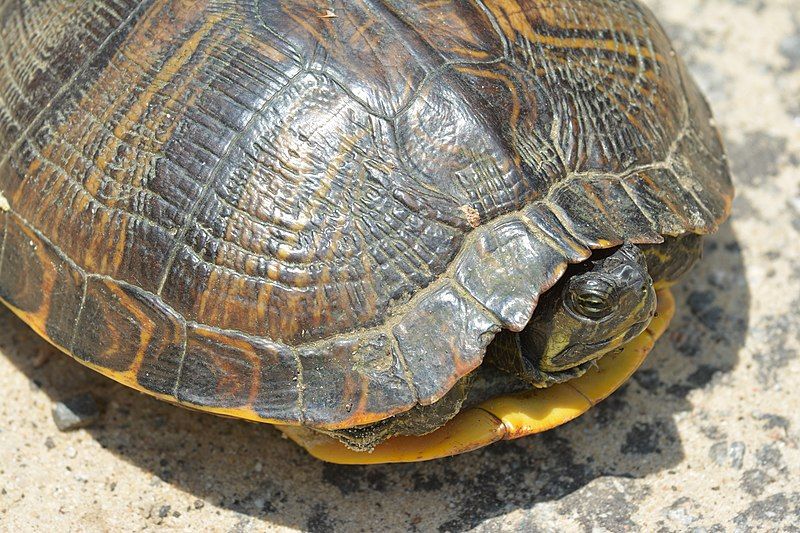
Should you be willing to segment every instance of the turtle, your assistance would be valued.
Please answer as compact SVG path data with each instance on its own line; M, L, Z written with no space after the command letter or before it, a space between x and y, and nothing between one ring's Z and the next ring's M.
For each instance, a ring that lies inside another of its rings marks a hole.
M708 105L653 13L635 0L238 0L87 0L83 2L4 0L0 6L3 59L0 82L0 299L33 330L79 362L135 390L191 409L275 425L319 459L349 463L416 461L465 452L498 440L536 433L572 419L615 390L636 368L668 324L675 305L668 289L700 258L704 236L714 232L730 213L733 191L726 156Z

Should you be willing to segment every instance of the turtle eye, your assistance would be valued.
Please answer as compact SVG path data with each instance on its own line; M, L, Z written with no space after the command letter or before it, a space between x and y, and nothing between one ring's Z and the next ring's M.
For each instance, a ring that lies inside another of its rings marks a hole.
M573 312L579 315L592 319L601 319L612 313L616 308L616 304L613 287L609 283L598 280L584 280L586 281L573 284L570 288L567 303Z

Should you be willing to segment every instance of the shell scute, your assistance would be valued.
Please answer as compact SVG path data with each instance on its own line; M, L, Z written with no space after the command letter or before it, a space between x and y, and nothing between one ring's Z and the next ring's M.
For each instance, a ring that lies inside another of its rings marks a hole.
M673 172L668 169L650 169L635 173L622 179L623 185L637 204L658 227L658 231L663 234L676 235L684 232L687 228L702 227L705 223L704 214L696 205L695 200L678 185Z
M330 429L360 425L385 418L388 413L400 412L415 405L415 397L406 378L402 364L396 353L392 350L391 337L382 333L377 335L339 339L327 343L321 348L298 350L299 359L302 369L302 380L304 404L303 419L305 423L326 427Z
M660 237L651 224L622 187L617 177L602 178L572 179L567 185L558 189L552 196L552 202L556 205L555 212L570 232L575 237L585 246L592 249L603 248L620 244L625 240L636 242L660 242Z
M2 255L0 259L0 298L6 302L30 325L39 333L45 335L56 345L68 350L74 334L76 321L80 309L85 279L83 273L63 257L51 243L42 238L25 223L10 212L6 212L3 217L5 221Z
M136 287L97 277L89 277L77 326L79 332L71 348L73 356L91 365L105 368L113 372L123 373L128 372L144 386L160 393L172 393L173 389L169 376L176 375L178 361L182 353L184 341L182 319L157 299Z
M301 420L299 399L300 389L298 381L299 369L295 356L289 348L279 344L238 334L198 325L189 325L187 332L186 352L179 374L175 396L181 402L214 410L226 410L239 413L245 418L280 420L297 422Z
M392 330L397 342L399 351L410 372L420 404L427 405L441 398L459 378L479 365L488 344L500 327L476 302L459 293L451 283L447 282L425 294Z
M589 257L590 253L589 249L576 239L565 227L549 206L541 202L535 202L524 208L520 214L529 221L528 225L534 232L538 234L540 239L546 240L550 245L559 250L564 257L571 263L576 263L584 260Z
M693 199L693 203L704 215L704 224L695 230L701 233L709 233L715 231L719 223L726 217L730 210L733 193L727 162L721 148L708 148L705 143L715 141L715 137L703 139L699 130L693 126L679 139L671 162L677 186Z
M566 265L566 259L561 252L534 236L520 219L512 219L488 225L480 229L474 244L459 258L455 268L455 279L478 301L503 321L503 326L515 331L521 330L530 319L539 296L563 271Z

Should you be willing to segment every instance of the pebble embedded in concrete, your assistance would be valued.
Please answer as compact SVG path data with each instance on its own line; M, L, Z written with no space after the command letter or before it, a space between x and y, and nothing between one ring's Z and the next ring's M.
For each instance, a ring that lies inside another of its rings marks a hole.
M89 393L85 393L57 403L52 411L52 416L57 428L61 431L70 431L89 426L91 424L99 418L99 409L95 398Z

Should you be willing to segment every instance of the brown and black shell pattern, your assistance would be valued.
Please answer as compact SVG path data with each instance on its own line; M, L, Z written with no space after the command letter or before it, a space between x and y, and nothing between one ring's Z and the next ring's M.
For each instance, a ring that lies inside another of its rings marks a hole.
M665 235L711 232L728 215L732 193L726 162L707 106L653 16L636 2L621 0L367 0L323 1L5 0L0 10L0 297L37 331L78 360L130 386L183 405L250 419L333 429L369 423L438 399L462 376L479 366L488 343L499 329L521 330L532 315L538 296L558 279L567 265L620 242L655 243Z

